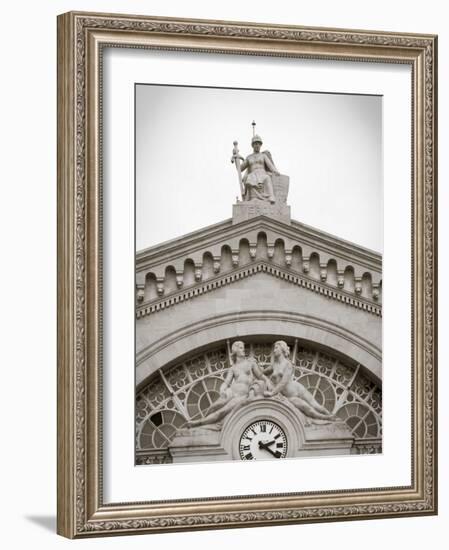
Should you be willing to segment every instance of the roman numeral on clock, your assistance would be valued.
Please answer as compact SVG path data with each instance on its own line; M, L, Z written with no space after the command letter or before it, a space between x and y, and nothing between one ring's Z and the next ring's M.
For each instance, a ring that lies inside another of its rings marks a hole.
M239 445L239 455L242 460L277 459L282 458L287 456L287 440L286 435L281 427L271 420L256 420L245 429L240 438Z

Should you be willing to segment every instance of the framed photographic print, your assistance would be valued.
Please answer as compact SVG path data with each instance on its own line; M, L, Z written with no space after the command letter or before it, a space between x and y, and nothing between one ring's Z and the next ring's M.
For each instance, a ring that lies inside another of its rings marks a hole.
M436 36L71 12L58 17L58 533L73 538L91 536L433 514L437 512L436 391Z

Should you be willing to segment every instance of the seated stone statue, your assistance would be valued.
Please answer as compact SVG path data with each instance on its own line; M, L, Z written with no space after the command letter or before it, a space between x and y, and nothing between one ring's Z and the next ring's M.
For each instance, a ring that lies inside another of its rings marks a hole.
M233 362L220 389L220 397L210 406L207 416L201 419L191 421L187 423L187 427L194 427L216 423L223 419L226 415L236 408L240 408L252 399L256 397L263 397L265 391L269 386L269 381L260 368L254 358L246 357L244 343L240 341L237 341L232 344L231 357Z
M273 352L273 360L270 366L264 369L264 374L269 374L272 388L265 390L264 395L269 398L280 393L284 396L308 418L319 420L332 421L336 420L335 416L330 413L327 409L318 403L302 384L293 379L294 368L292 363L289 358L290 351L288 345L283 341L278 341L274 343Z
M251 142L254 152L245 159L240 166L241 171L248 170L243 178L244 190L245 188L244 200L247 201L255 199L264 201L268 201L272 204L276 202L271 178L271 174L280 175L272 160L271 155L268 151L261 152L262 140L259 135L255 135Z

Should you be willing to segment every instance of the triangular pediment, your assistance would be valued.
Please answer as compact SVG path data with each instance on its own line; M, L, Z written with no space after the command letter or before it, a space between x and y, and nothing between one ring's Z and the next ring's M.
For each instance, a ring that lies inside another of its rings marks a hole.
M138 252L136 256L136 268L138 272L162 263L166 264L174 261L179 257L197 256L209 250L232 244L238 243L240 239L252 240L255 246L258 233L266 233L268 244L282 238L287 244L287 248L297 245L331 257L338 256L347 259L349 263L360 263L370 270L381 270L381 255L373 251L297 221L293 220L288 224L270 217L262 215L235 224L231 218L221 222L184 235Z
M262 215L237 223L227 220L143 251L136 256L136 286L138 308L148 301L158 301L177 290L183 289L223 275L231 277L235 271L251 271L257 262L265 262L274 269L285 270L291 277L310 278L317 284L332 282L341 291L353 294L354 299L365 298L376 306L380 304L380 294L382 271L382 260L379 254L322 232L293 220L287 224L275 219Z

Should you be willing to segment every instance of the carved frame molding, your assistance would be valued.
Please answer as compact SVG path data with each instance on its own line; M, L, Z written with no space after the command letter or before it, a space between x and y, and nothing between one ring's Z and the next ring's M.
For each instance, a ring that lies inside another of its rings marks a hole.
M72 538L96 535L127 534L181 530L268 525L350 519L360 519L435 514L437 509L436 368L436 272L436 77L437 37L429 35L313 28L233 22L209 21L71 12L58 17L58 512L57 529L59 534ZM253 55L303 57L317 59L406 63L412 67L413 136L412 259L412 370L412 463L413 477L411 486L311 493L216 498L162 502L104 504L102 486L102 369L102 272L101 241L102 224L101 163L101 51L105 45L112 47L148 48Z

